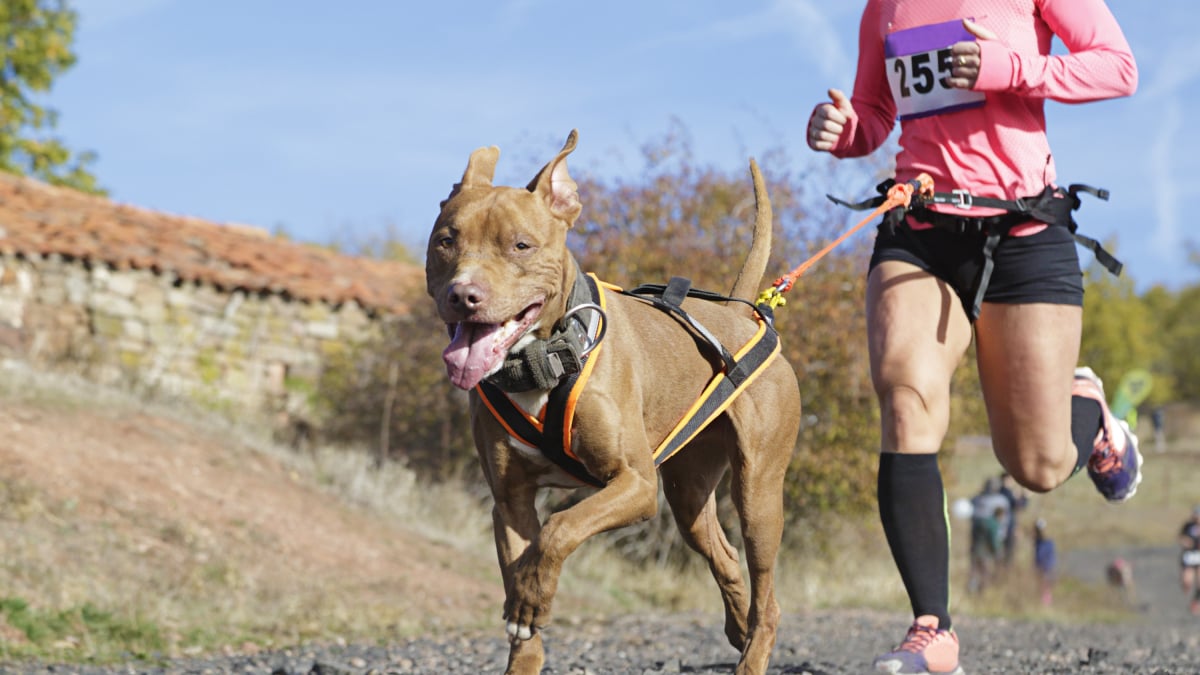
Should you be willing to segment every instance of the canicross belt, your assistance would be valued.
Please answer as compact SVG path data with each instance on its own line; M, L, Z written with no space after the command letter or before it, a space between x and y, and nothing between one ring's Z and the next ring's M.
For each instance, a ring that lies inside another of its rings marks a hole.
M1000 241L1015 226L1034 220L1050 225L1067 227L1080 245L1092 252L1098 262L1114 275L1120 275L1123 265L1096 240L1079 233L1072 213L1082 205L1078 193L1087 193L1103 200L1108 200L1109 191L1080 184L1072 184L1065 188L1047 186L1039 195L1011 200L973 196L965 191L934 192L930 195L915 195L908 209L898 208L889 211L884 217L883 226L891 231L903 224L907 215L936 227L960 233L978 233L986 235L982 252L984 260L973 287L971 320L978 317L994 266L993 254ZM883 204L886 194L896 181L890 179L876 186L880 196L852 204L827 194L830 201L855 210L867 210ZM1001 209L1007 212L996 216L976 217L938 212L928 207L939 204L968 209L973 207Z
M708 300L748 302L705 291L691 289L689 280L675 276L667 285L644 285L629 291L596 280L593 275L587 275L586 282L591 290L593 302L601 308L602 317L606 304L603 289L641 299L669 313L698 335L720 361L720 367L696 401L682 416L678 423L652 452L655 466L662 464L696 436L737 398L781 349L770 307L756 306L756 317L759 325L756 334L735 353L730 353L708 330L682 309L683 298L694 297ZM539 450L573 477L588 485L603 486L603 481L591 475L571 449L571 431L576 404L599 357L603 343L599 343L584 356L582 366L578 372L566 375L550 392L546 406L537 418L520 409L499 387L486 381L480 383L476 390L487 409L513 438Z

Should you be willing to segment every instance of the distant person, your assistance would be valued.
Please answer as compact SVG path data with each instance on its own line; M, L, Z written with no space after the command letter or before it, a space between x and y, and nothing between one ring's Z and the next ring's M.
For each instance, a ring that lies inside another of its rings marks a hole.
M1185 595L1190 595L1190 610L1193 615L1200 615L1200 504L1193 508L1191 516L1183 525L1179 539L1181 550L1180 564L1181 568L1181 586Z
M1165 451L1166 442L1165 439L1165 411L1160 405L1152 411L1151 417L1154 434L1156 452L1161 452Z
M1053 599L1053 590L1056 582L1057 558L1055 543L1046 531L1047 525L1045 520L1040 518L1035 522L1034 533L1034 565L1042 604L1046 607L1051 606Z
M1000 479L990 478L985 481L980 493L972 499L972 513L970 543L970 571L968 579L968 593L975 594L981 592L983 588L991 582L1003 551L1004 536L1010 519L1008 499L1000 493Z
M1127 602L1131 602L1135 596L1134 585L1133 568L1131 563L1121 557L1115 557L1106 569L1107 581L1111 587L1120 591Z
M1009 504L1007 525L1004 534L1002 549L1001 562L1003 566L1008 567L1011 563L1016 543L1018 513L1026 508L1028 502L1028 498L1023 488L1017 484L1010 474L1005 472L1000 475L1000 485L999 492L1007 499Z

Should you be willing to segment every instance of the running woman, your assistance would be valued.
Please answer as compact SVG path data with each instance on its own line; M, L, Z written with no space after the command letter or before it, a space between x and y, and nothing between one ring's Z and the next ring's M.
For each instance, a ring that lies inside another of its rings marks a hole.
M895 159L895 181L903 183L927 173L946 203L924 206L883 219L870 263L866 301L868 342L873 382L881 410L881 451L877 489L882 526L916 618L898 647L874 660L878 671L904 674L961 673L958 640L949 610L949 538L943 484L936 456L949 425L951 376L974 338L980 380L997 461L1021 485L1037 493L1049 492L1085 466L1102 496L1115 503L1133 496L1141 477L1136 437L1108 411L1101 380L1088 368L1077 369L1082 321L1082 275L1068 206L1065 218L1056 208L1076 202L1075 192L1060 189L1046 133L1044 101L1079 103L1132 95L1138 82L1137 65L1121 29L1104 0L868 0L861 18L857 70L852 97L831 88L828 101L815 106L806 129L809 148L842 158L864 156L880 148L899 119L901 150ZM1067 54L1050 54L1054 36L1066 47Z

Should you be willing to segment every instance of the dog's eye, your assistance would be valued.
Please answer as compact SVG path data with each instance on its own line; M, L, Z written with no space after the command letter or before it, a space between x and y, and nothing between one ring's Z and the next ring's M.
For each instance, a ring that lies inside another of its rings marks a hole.
M442 249L449 249L454 245L455 241L453 237L449 236L443 236L437 240L437 246Z
M532 249L532 245L524 241L519 241L515 244L514 248L519 251L524 251Z

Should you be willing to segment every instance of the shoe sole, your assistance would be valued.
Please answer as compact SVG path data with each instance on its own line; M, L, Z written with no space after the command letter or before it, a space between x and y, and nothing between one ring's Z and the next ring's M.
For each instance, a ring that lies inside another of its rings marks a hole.
M897 661L890 661L886 662L878 662L874 664L875 672L888 673L892 675L898 675L902 664ZM928 671L917 673L906 673L902 675L966 675L961 665L952 671L944 671L935 673Z

